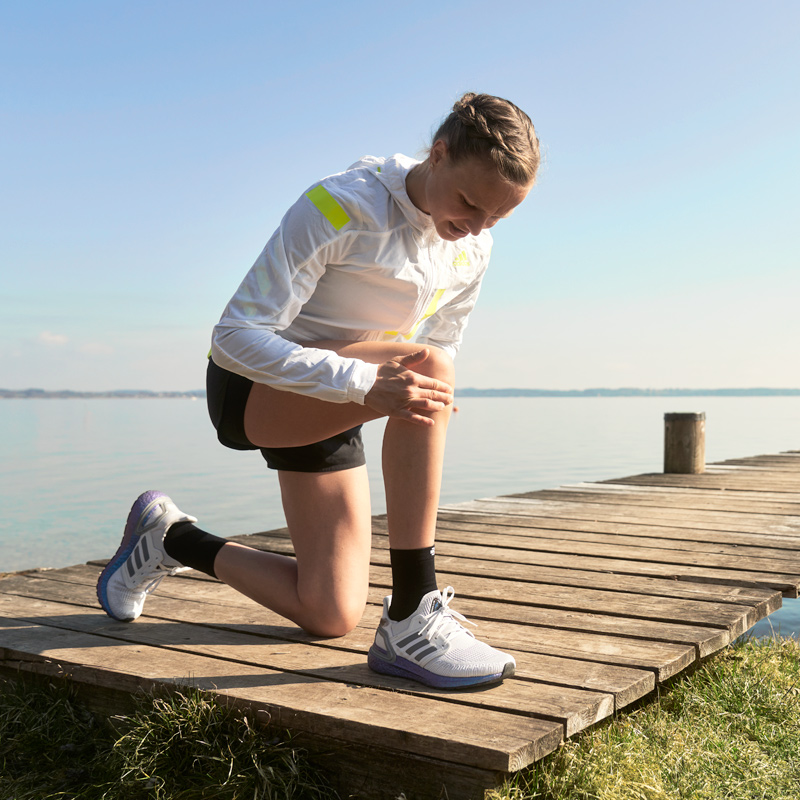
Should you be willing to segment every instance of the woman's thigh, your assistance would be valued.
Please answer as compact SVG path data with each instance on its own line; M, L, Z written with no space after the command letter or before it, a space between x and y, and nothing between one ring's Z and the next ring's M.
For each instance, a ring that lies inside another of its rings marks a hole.
M333 403L292 392L277 390L263 384L256 383L251 388L244 414L244 429L248 440L260 447L276 448L301 446L324 440L336 434L380 417L379 413L366 406L355 403ZM325 341L312 343L314 347L333 350L342 355L360 359L370 363L380 363L419 351L421 345L404 342L363 342Z

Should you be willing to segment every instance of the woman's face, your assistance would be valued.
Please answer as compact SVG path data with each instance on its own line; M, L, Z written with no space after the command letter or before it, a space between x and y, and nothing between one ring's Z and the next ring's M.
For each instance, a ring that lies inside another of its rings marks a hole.
M431 149L428 161L428 173L424 188L424 195L421 199L426 205L421 209L431 216L437 232L442 239L455 241L469 234L477 235L483 230L494 226L499 220L510 216L514 208L524 200L533 184L522 186L504 180L491 163L476 157L466 158L454 163L449 157L446 143L442 140L437 140Z

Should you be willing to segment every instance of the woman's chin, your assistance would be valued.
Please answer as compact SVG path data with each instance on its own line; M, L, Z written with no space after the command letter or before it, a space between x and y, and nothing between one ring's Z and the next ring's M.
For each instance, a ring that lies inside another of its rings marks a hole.
M468 231L463 231L458 228L449 221L436 226L437 232L441 238L450 241L456 241L463 238L468 235Z

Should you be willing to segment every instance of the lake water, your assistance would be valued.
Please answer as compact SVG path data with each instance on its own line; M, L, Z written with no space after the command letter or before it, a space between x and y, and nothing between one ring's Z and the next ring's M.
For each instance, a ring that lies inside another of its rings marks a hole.
M117 546L131 502L145 489L161 489L171 495L181 509L198 517L203 527L226 537L284 526L276 476L265 468L259 453L230 451L217 443L203 402L186 399L97 399L9 399L0 401L0 434L2 443L0 471L0 572L43 566L61 567L111 555ZM459 398L448 436L448 448L441 502L448 503L662 470L664 412L706 411L706 461L800 449L800 397L615 398ZM364 426L374 514L385 511L379 466L382 422ZM800 601L784 601L785 607L769 619L784 634L800 632ZM766 620L754 629L757 635L770 631Z

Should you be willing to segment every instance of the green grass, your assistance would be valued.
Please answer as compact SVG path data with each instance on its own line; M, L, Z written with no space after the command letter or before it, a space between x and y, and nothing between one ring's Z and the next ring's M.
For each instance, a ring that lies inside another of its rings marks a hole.
M493 797L511 800L797 800L800 795L800 644L794 639L777 640L741 641L660 691L657 699L630 710L566 743L555 753L517 776Z
M795 639L740 642L658 692L658 696L567 742L554 754L520 773L492 797L497 800L796 800L800 795L800 645ZM326 800L337 796L286 734L254 728L247 715L216 703L208 695L186 688L169 695L142 698L135 713L108 721L90 714L65 687L26 682L0 683L0 800L222 800L277 800L287 798Z
M246 715L216 703L200 691L185 688L169 695L141 698L135 713L103 721L93 715L78 703L67 686L43 686L27 682L0 684L0 799L5 800L205 800L216 798L228 800L322 800L336 796L321 776L308 764L303 751L292 746L288 733L278 737L253 727Z

